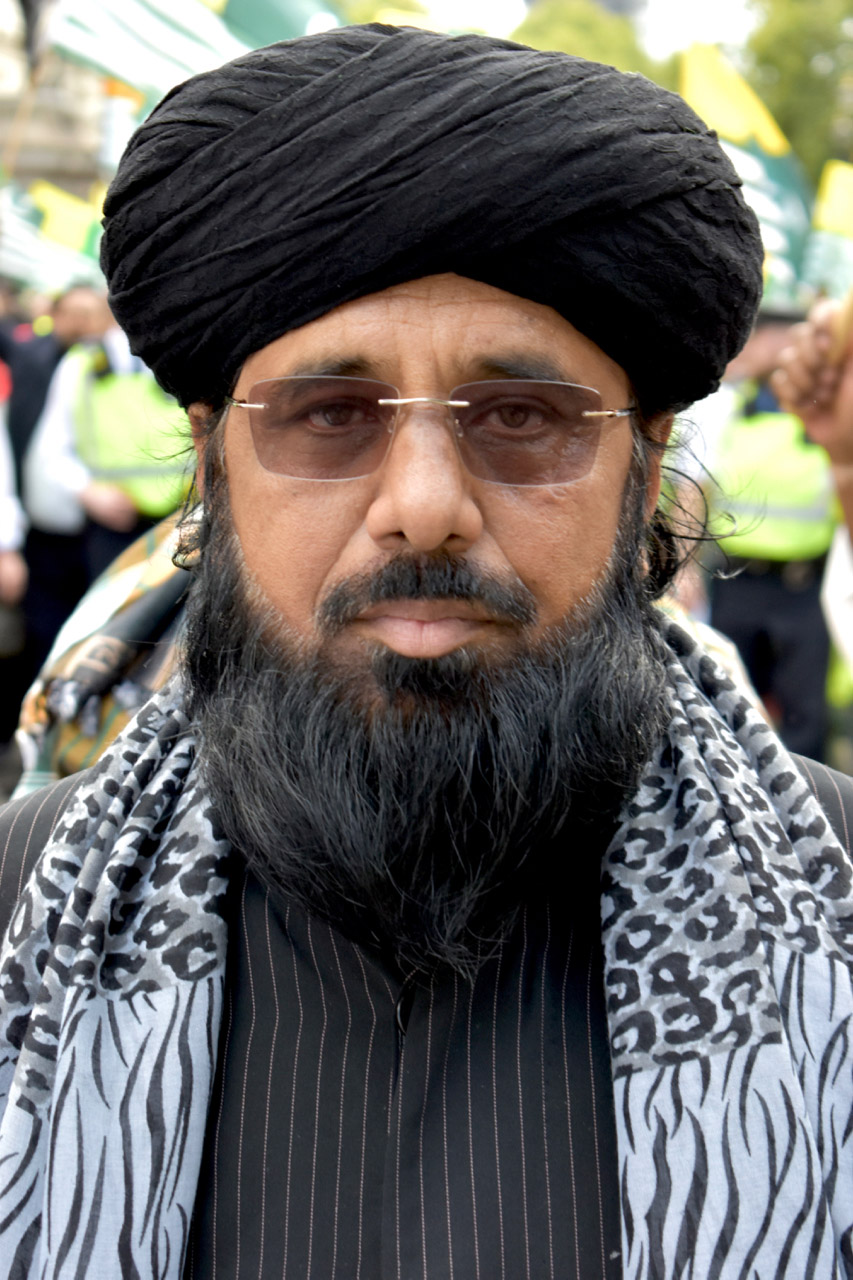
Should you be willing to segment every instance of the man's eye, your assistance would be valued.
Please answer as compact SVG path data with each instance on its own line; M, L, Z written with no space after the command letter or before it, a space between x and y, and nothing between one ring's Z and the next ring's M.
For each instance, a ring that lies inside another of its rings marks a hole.
M513 429L520 429L526 427L539 420L540 415L528 405L520 404L506 404L498 408L497 412L501 425Z
M486 409L482 416L483 424L494 429L500 429L512 431L533 430L542 426L549 419L542 406L531 403L516 401L506 401L493 404Z
M362 426L374 419L375 415L368 404L348 401L336 401L313 407L305 413L305 418L315 429L332 428L342 428Z

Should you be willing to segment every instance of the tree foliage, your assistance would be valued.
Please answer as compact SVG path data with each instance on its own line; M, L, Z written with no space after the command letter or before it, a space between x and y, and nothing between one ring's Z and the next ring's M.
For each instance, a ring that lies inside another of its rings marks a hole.
M537 0L526 18L513 34L513 38L539 49L563 51L615 66L621 70L641 72L670 88L675 88L676 75L674 63L657 63L644 52L638 41L633 23L629 17L608 11L595 0Z
M334 0L334 10L345 23L350 24L368 23L375 21L384 21L400 24L423 18L427 12L426 6L418 0Z
M748 79L774 116L812 180L816 182L825 161L831 157L853 162L853 0L752 0L761 21L747 44L745 72Z
M638 42L633 22L626 12L636 8L640 0L536 0L524 21L511 37L538 49L564 51L616 66L622 70L639 71L669 88L675 88L677 83L677 67L675 58L663 63L656 62L645 53ZM376 21L409 22L419 26L428 16L428 0L332 0L329 5L347 23Z

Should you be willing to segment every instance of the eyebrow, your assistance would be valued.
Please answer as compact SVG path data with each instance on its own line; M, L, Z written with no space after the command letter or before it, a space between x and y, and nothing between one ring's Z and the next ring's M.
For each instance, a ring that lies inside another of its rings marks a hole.
M539 357L528 354L507 354L481 358L473 363L478 378L482 378L557 381L576 381L573 377L547 357ZM304 362L293 369L290 376L311 377L378 377L375 364L365 356L354 355L349 356ZM462 382L476 380L470 374L460 375Z
M294 368L289 376L306 377L331 377L335 376L352 377L376 377L374 366L371 361L364 357L357 356L314 361L308 361Z
M564 370L548 358L529 355L508 355L483 358L477 362L477 369L481 375L490 378L499 378L563 382L575 380Z

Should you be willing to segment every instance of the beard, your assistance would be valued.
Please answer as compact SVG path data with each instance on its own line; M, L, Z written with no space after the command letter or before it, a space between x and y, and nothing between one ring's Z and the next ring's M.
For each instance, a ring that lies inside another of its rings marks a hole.
M658 624L644 584L642 485L629 478L618 542L600 584L563 625L534 643L523 643L524 630L536 620L535 600L521 584L483 576L458 557L442 554L402 556L333 589L318 612L319 645L311 652L287 637L286 626L248 578L231 521L225 477L220 475L209 489L201 535L202 553L188 604L185 659L190 715L197 730L201 771L222 832L274 898L320 916L409 975L448 968L470 978L507 935L523 901L594 878L621 807L663 732L664 675ZM515 624L523 640L509 657L462 649L436 659L412 659L378 645L348 659L335 656L334 636L367 605L393 599L463 599L487 605L494 617Z

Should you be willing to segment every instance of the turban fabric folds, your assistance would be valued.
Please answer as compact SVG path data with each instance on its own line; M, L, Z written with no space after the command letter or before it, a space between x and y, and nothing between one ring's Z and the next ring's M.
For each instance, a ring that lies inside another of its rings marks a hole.
M199 399L218 406L249 354L344 302L419 277L451 271L553 307L625 369L644 409L679 408L709 393L748 334L761 291L761 246L755 219L743 200L737 176L714 136L681 99L642 78L564 54L536 52L508 41L377 25L352 27L263 48L174 88L132 138L106 200L102 257L115 316L163 386L185 405Z

